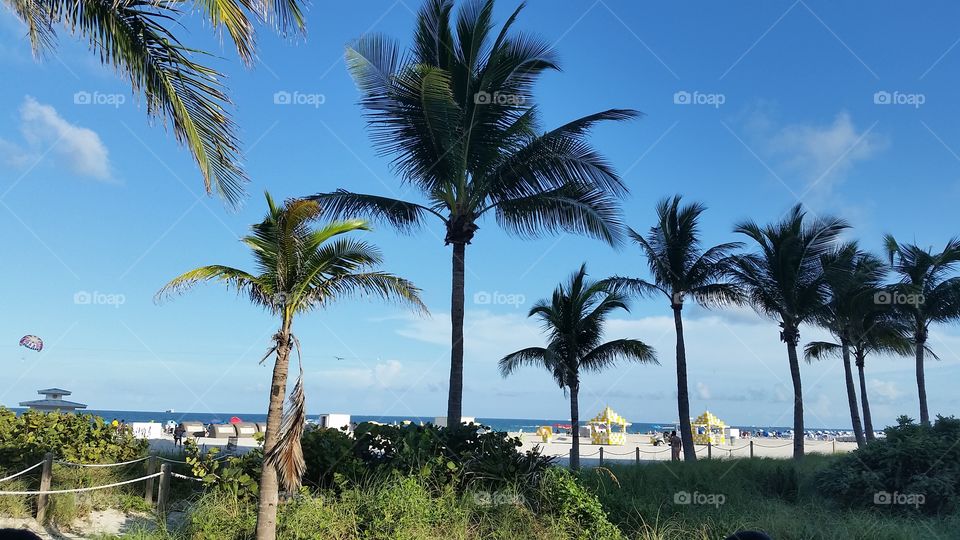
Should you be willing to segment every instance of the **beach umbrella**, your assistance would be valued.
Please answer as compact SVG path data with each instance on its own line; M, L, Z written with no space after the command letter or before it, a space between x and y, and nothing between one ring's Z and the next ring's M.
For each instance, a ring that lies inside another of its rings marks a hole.
M42 350L43 346L43 340L37 336L33 335L25 335L19 340L19 345L38 352Z
M241 423L242 421L242 419L236 416L234 416L230 418L229 423L234 424Z

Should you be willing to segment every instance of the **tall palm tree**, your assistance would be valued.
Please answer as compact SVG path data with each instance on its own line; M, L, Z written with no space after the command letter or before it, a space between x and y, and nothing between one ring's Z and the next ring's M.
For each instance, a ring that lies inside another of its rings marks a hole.
M854 324L856 328L850 347L858 371L860 402L863 418L863 427L866 443L876 439L872 419L865 376L865 362L868 355L875 354L906 356L913 354L912 335L898 312L887 309L874 309L855 319ZM805 349L805 355L808 360L821 360L829 356L838 356L842 358L842 349L840 344L835 342L816 341L808 343ZM932 350L927 348L926 353L936 357Z
M734 230L752 239L759 248L757 252L735 256L731 269L731 276L744 290L748 301L758 313L776 319L781 327L780 338L786 345L794 395L794 459L801 459L804 454L804 421L801 378L797 347L800 337L799 326L815 317L827 299L827 290L821 257L832 249L840 233L849 226L844 220L830 217L808 220L802 206L798 204L779 222L762 226L750 221L739 223Z
M864 321L872 319L873 312L886 311L883 306L877 304L877 295L882 293L886 270L881 260L859 249L857 242L848 242L822 257L822 265L824 269L824 279L828 292L828 299L813 320L828 331L839 341L839 352L843 362L846 388L852 426L858 446L863 447L866 441L857 402L857 396L852 372L851 349L865 342L866 338L862 333ZM832 343L812 342L805 349L805 357L809 361L823 357L826 351L835 350Z
M686 358L682 314L683 304L688 297L702 306L709 307L741 302L742 294L738 287L726 280L731 253L743 245L739 243L725 243L703 250L700 245L699 217L707 208L698 202L681 207L681 197L679 195L658 202L657 209L658 222L645 237L630 229L628 234L640 247L646 258L653 281L616 276L606 280L614 289L643 296L661 294L668 299L673 313L676 331L676 359L678 412L685 461L695 461L696 457L691 428Z
M571 423L573 435L570 456L570 468L579 469L579 411L578 400L582 371L599 372L614 365L619 360L658 364L654 349L639 340L631 339L620 339L602 342L604 325L607 317L617 309L628 310L625 297L619 293L611 291L605 283L586 280L586 264L570 277L566 285L560 284L554 291L551 299L538 301L527 316L537 316L548 335L547 347L529 347L507 355L498 362L504 378L523 365L539 366L549 371L560 387L569 392Z
M900 275L900 280L892 289L894 296L890 297L891 302L908 317L912 324L916 363L916 373L920 406L920 420L923 425L930 425L924 377L924 353L930 325L934 323L942 323L960 319L960 277L953 275L960 261L960 239L950 239L941 252L936 253L931 249L924 249L914 244L901 244L891 235L886 235L884 239L886 249L895 272Z
M516 9L498 33L492 33L493 0L466 1L456 17L455 30L451 27L452 0L427 0L419 12L412 52L401 57L398 44L380 35L366 36L347 49L347 62L360 91L374 141L382 153L394 156L393 164L405 183L421 192L423 204L342 190L313 196L331 216L369 216L410 232L423 226L429 216L443 224L445 245L452 245L451 352L447 421L458 424L462 411L465 254L483 216L492 215L500 226L519 237L530 237L561 231L584 234L615 243L621 227L616 199L627 191L614 169L588 144L587 131L600 121L629 119L639 114L631 110L612 109L584 117L542 133L532 92L535 82L544 71L558 69L550 44L527 35L510 33L521 8Z
M197 55L208 55L181 42L173 30L184 13L193 9L201 11L211 27L219 33L226 30L244 64L252 65L255 57L255 22L270 21L281 33L300 32L305 29L300 0L201 0L191 4L180 1L158 2L151 0L2 0L25 24L34 55L41 57L56 45L55 27L60 26L87 41L90 49L105 64L129 79L134 94L144 93L147 115L161 118L164 125L170 124L177 140L188 147L203 175L205 188L208 193L215 191L231 205L237 205L242 199L246 177L240 162L236 127L228 109L232 106L223 81L226 77L217 70L194 59Z
M299 343L291 331L295 316L314 309L324 308L343 298L356 295L370 295L407 304L420 311L425 311L417 288L409 281L375 269L383 262L379 250L369 243L341 236L357 231L370 230L363 220L334 221L318 228L312 226L321 212L315 202L299 200L277 205L267 192L268 213L262 222L253 226L252 233L242 240L252 251L255 263L253 273L222 265L203 266L187 272L172 280L157 293L158 299L183 291L201 282L219 282L246 294L250 301L280 318L280 328L273 338L273 346L264 358L275 352L276 358L274 363L264 444L265 461L260 481L257 532L257 540L272 540L276 534L276 517L279 494L278 474L288 492L298 488L304 467L300 441L305 415L302 380L302 366L291 397L292 408L284 414L283 397L287 382L289 357L293 348L299 349Z

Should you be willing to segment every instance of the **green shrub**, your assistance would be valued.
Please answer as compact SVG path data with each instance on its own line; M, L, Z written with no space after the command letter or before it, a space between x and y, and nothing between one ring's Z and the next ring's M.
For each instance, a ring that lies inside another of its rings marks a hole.
M253 537L256 524L256 506L254 502L233 497L226 493L214 490L205 494L196 500L189 509L182 534L187 538L193 540L245 540Z
M101 418L94 415L53 412L48 413L28 410L18 415L8 409L0 407L0 467L14 470L21 469L42 460L45 453L52 452L60 459L80 463L107 463L125 461L145 456L148 446L147 441L135 438L128 429L119 433Z
M220 448L214 447L205 452L201 452L194 441L188 439L184 444L185 461L190 468L193 476L202 479L205 486L214 488L238 499L253 499L257 497L259 489L258 481L261 475L263 456L262 448L257 448L242 455L228 457L224 460L219 456Z
M595 495L583 487L569 471L559 468L551 468L546 474L540 487L540 498L538 502L541 513L556 516L561 526L569 532L586 531L590 538L599 539L618 539L623 537L618 528L610 522L602 505Z
M519 453L520 441L505 433L464 425L448 428L415 425L395 426L364 423L357 426L353 437L334 429L311 429L303 435L304 454L307 465L306 481L318 487L334 487L355 486L370 478L388 478L395 472L420 478L435 486L453 485L462 490L468 487L492 490L511 485L536 486L540 477L556 459L539 454L539 450Z
M845 456L818 476L824 492L848 507L872 508L885 511L923 513L931 515L951 513L960 509L960 419L939 417L931 428L917 424L903 415L898 420L898 425L885 429L885 436Z

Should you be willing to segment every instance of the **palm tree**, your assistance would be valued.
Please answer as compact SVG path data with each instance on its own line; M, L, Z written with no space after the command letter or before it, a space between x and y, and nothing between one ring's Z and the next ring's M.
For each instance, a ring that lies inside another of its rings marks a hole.
M402 58L397 44L382 36L364 36L346 51L347 62L360 91L374 141L382 153L394 156L393 164L405 182L422 193L423 204L342 190L312 196L330 216L369 216L410 232L423 226L428 216L438 218L445 229L444 244L452 245L451 356L447 417L450 426L459 422L462 410L465 254L482 216L493 215L498 225L523 238L562 231L592 236L615 244L621 227L616 199L627 191L616 172L588 142L587 131L598 122L636 117L636 111L613 109L586 116L547 132L541 132L531 90L541 73L558 68L549 43L509 31L522 8L517 8L496 35L492 33L493 0L468 2L457 14L455 34L451 26L452 0L427 0L419 12L413 50Z
M815 317L827 299L827 290L821 257L832 249L840 233L849 226L845 221L830 216L807 221L805 212L798 203L781 221L763 227L751 221L739 223L734 230L751 238L759 248L758 252L735 256L731 269L731 276L744 290L748 301L758 313L776 319L781 327L780 338L786 345L794 393L794 459L801 459L804 453L804 429L802 388L797 347L800 337L799 326Z
M913 354L912 335L908 327L896 311L885 309L874 309L853 320L856 329L850 346L858 372L860 399L863 417L863 427L866 443L876 439L872 419L865 376L865 361L868 354L888 354L906 356ZM808 360L822 360L829 355L842 357L842 349L840 344L835 342L815 341L808 344L805 348L805 355ZM927 347L926 352L936 358L932 350Z
M367 242L338 237L352 232L370 230L363 220L334 221L318 228L311 227L321 212L315 202L300 200L290 201L280 207L267 192L268 213L262 222L253 226L252 233L242 240L251 249L255 263L254 273L220 265L203 266L187 272L172 280L157 293L158 299L183 291L201 282L219 282L246 294L251 302L264 308L280 318L280 329L273 337L273 346L264 358L275 352L264 446L265 461L260 481L257 532L257 540L272 540L276 534L276 517L279 494L278 474L288 492L298 489L304 466L300 442L305 416L302 380L302 365L291 398L292 409L283 414L283 397L287 382L289 356L293 348L299 349L299 343L292 332L294 317L310 310L327 307L335 301L354 295L370 295L405 303L420 311L426 311L419 297L419 290L409 281L375 269L383 262L379 250Z
M677 394L681 436L685 461L696 461L696 456L691 429L686 357L681 309L688 297L702 306L708 307L741 302L742 294L736 285L725 281L732 251L742 247L741 243L725 243L703 250L700 246L699 216L707 209L703 204L695 203L680 207L681 196L659 201L657 208L658 221L645 238L630 228L629 235L640 247L646 258L654 282L617 276L606 280L615 290L629 292L640 296L662 294L670 301L676 329Z
M64 26L69 32L87 40L90 49L102 62L129 78L134 94L144 93L147 114L171 125L177 141L188 147L202 173L207 193L215 191L234 207L242 200L246 177L241 165L235 124L228 110L231 106L222 72L194 60L194 56L207 54L182 43L172 30L185 12L194 7L202 11L212 28L219 32L227 31L244 63L251 66L256 54L254 22L269 20L281 33L300 32L305 29L300 0L202 0L189 7L179 2L158 2L151 0L120 0L114 1L88 0L3 0L25 25L35 56L41 57L56 45L55 26Z
M815 322L832 333L839 343L839 352L843 362L847 394L852 426L858 446L863 447L866 442L857 403L857 396L852 372L851 349L865 343L863 323L871 319L874 312L885 311L876 301L877 295L883 292L883 280L886 273L883 263L880 259L860 250L856 242L848 242L822 257L822 265L824 269L824 278L829 297L815 317ZM836 351L833 343L811 342L805 349L805 356L808 361L821 358L829 351Z
M920 419L922 425L930 425L924 377L924 354L930 324L947 322L960 319L960 277L951 276L960 262L960 239L950 239L940 253L934 253L932 249L923 249L914 244L899 244L892 235L885 235L884 242L894 271L900 275L900 280L892 289L893 295L889 299L897 309L902 311L911 321L916 361L916 373L920 406Z
M639 340L631 339L620 339L602 342L603 328L608 315L619 308L628 311L625 296L613 291L603 282L593 282L586 279L586 264L571 276L567 285L560 285L554 290L551 301L541 300L534 305L527 316L538 316L549 337L547 346L526 348L507 355L498 362L504 378L523 365L539 366L549 371L560 387L569 392L571 423L573 435L569 467L579 469L579 415L578 398L582 371L598 372L614 366L619 359L658 364L654 349Z

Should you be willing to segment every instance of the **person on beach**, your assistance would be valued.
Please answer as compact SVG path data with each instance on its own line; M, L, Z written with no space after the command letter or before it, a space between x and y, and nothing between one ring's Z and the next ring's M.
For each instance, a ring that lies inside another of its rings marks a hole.
M671 457L672 461L679 461L682 444L681 438L677 436L676 431L672 431L669 438L669 442L671 449Z
M182 440L185 430L184 426L182 424L178 424L173 433L174 441L175 446L183 446Z

